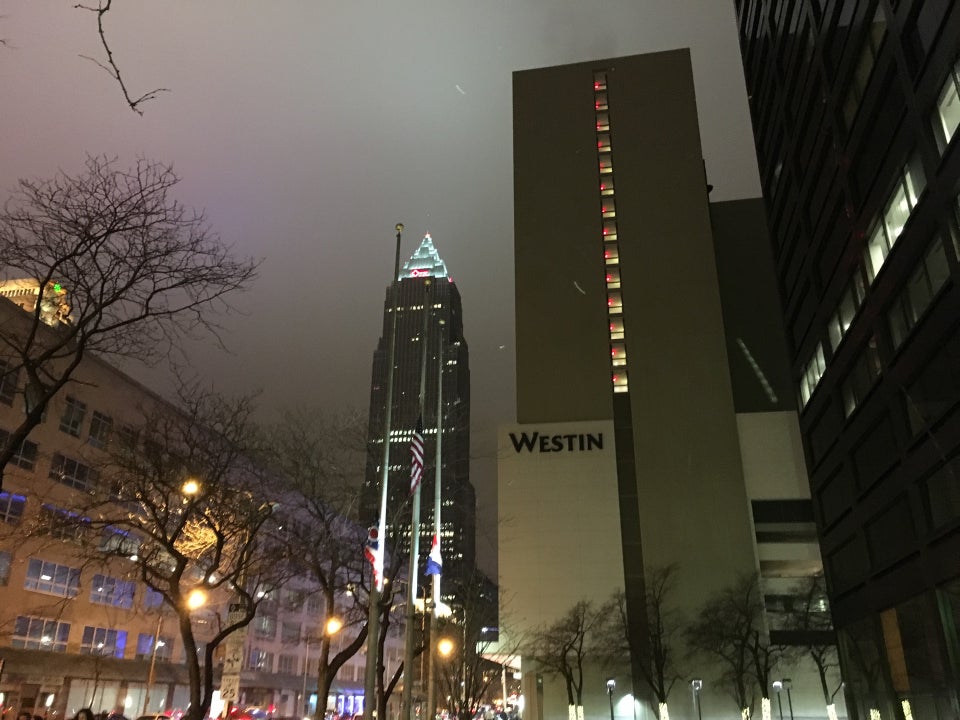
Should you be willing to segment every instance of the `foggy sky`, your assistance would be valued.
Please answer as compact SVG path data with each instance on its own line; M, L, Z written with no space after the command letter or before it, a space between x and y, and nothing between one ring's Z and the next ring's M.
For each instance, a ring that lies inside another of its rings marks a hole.
M116 59L133 96L158 87L170 88L136 115L126 106L115 82L80 54L102 58L94 14L73 9L74 1L5 0L0 11L0 34L10 45L0 49L0 196L4 199L19 177L49 178L59 168L75 173L88 153L118 156L125 164L140 156L172 163L183 179L177 196L190 206L205 208L211 225L240 254L264 258L258 284L234 303L242 312L225 320L230 356L204 346L195 352L195 369L227 392L262 391L260 405L268 411L298 403L338 410L368 406L371 358L380 331L385 287L391 278L394 223L405 222L403 261L429 231L461 293L472 375L473 477L481 507L478 528L495 523L495 435L497 424L515 421L513 327L511 73L516 70L682 47L691 47L705 158L714 201L758 196L759 187L731 0L673 0L369 2L198 0L124 0L104 18ZM490 567L493 534L479 530L478 551Z

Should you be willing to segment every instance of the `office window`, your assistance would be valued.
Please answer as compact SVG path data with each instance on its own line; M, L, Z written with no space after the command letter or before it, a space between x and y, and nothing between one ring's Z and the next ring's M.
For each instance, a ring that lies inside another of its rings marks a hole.
M872 283L903 230L925 187L925 179L919 157L914 155L899 175L895 186L884 207L883 214L876 220L873 228L870 232L867 246L865 250L865 262L869 281Z
M282 654L278 656L278 663L277 672L284 674L297 674L298 657L291 655Z
M878 7L874 18L863 42L854 72L847 90L843 108L847 130L851 128L859 110L860 105L871 77L878 53L886 34L886 24L883 13L882 8Z
M43 504L38 517L40 529L45 532L51 537L62 540L80 542L85 535L89 527L89 521L76 513L47 504Z
M812 356L804 368L800 383L801 405L805 406L816 388L825 371L826 365L822 344L818 343Z
M31 471L35 468L38 452L38 447L36 443L28 440L24 440L20 444L11 459L12 464L25 470ZM0 445L5 444L11 435L8 431L0 429Z
M154 654L153 650L155 637L153 633L138 633L136 652L136 659L151 659ZM173 637L160 635L156 640L156 659L168 661L172 658Z
M835 351L849 328L865 297L865 290L862 276L858 268L854 274L845 291L835 312L828 322L828 332L831 348Z
M283 643L296 644L300 643L301 629L301 625L298 623L283 622L281 629L281 640Z
M25 496L14 494L7 492L0 492L0 522L12 524L18 523L22 518L25 506Z
M952 69L942 89L937 102L937 115L935 126L938 141L941 151L949 144L960 126L960 61L959 59Z
M155 609L160 607L164 604L163 595L149 587L146 587L144 592L143 601L143 607L147 609Z
M60 423L60 430L75 437L79 437L86 412L86 404L71 396L67 396L66 405Z
M888 319L892 342L895 348L900 346L915 326L931 302L933 298L949 277L949 267L942 241L938 236L922 258L907 282L894 302L888 314Z
M9 551L0 551L0 587L8 585L9 581L12 559L12 553Z
M64 456L59 453L54 453L49 474L50 478L75 489L92 492L96 489L98 476L97 472L84 464Z
M248 655L247 669L252 670L257 670L267 672L272 672L273 668L273 653L268 652L260 648L252 647Z
M112 432L113 422L112 418L99 412L93 411L87 443L98 448L104 448L109 440L110 436Z
M849 417L857 406L861 404L881 374L881 367L876 345L876 337L871 337L860 356L841 385L845 416Z
M30 558L24 584L25 589L41 593L66 597L74 597L79 593L80 569L34 558Z
M127 637L127 631L91 626L85 626L81 640L80 653L90 655L111 656L123 659Z
M258 637L268 639L273 639L276 635L276 630L277 622L275 617L269 616L257 616L252 623L252 627L254 634Z
M13 404L19 380L19 368L12 363L6 360L0 359L0 402L9 406Z
M315 614L320 613L323 607L323 597L317 593L307 596L306 604L308 613Z
M134 582L100 574L95 574L92 580L91 587L90 602L119 608L128 609L132 608L135 589Z
M33 616L18 616L15 622L13 634L11 638L11 645L15 648L66 652L70 628L69 623Z

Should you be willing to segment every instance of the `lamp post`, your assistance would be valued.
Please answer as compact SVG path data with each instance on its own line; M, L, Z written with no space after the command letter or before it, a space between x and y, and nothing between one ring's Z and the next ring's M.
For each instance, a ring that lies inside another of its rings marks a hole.
M608 678L606 681L606 687L608 696L610 715L610 720L614 720L614 712L613 693L616 686L616 682L614 678Z
M143 716L147 714L151 691L155 678L155 669L157 650L162 644L160 637L162 629L163 618L162 613L158 619L157 627L154 638L147 681L142 712Z
M794 720L794 713L792 705L791 689L792 683L790 678L783 678L782 683L787 692L789 712L791 720Z
M783 687L783 680L777 680L772 683L773 688L777 694L779 714L779 719L783 720L783 715L782 702L781 691Z
M703 685L703 680L699 678L695 678L691 680L691 686L694 696L695 703L697 711L698 720L702 720L702 708L700 695Z

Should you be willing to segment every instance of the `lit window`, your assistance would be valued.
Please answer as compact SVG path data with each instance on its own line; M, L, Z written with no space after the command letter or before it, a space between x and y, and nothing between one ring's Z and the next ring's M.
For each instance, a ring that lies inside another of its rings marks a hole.
M127 636L127 631L100 627L86 626L83 632L80 649L80 654L107 656L123 658L124 654Z
M603 153L610 152L611 144L610 137L608 133L600 133L597 137L597 144L598 152Z
M34 558L29 559L24 585L25 589L47 594L65 597L75 597L79 591L80 569Z
M47 504L41 506L39 517L39 529L56 539L80 542L89 528L89 520L73 512Z
M272 672L273 668L273 653L268 652L260 648L254 647L249 650L247 669L252 670L257 670L267 672Z
M150 659L154 656L154 644L156 639L156 659L161 660L170 660L172 656L173 638L169 636L160 636L156 638L153 633L139 633L138 635L135 659L145 660Z
M598 111L603 111L608 110L608 103L607 96L606 92L596 92L595 95L595 109Z
M624 338L624 323L622 317L611 318L609 327L611 340L619 340Z
M611 347L611 362L612 366L617 367L622 366L626 364L627 356L625 345L622 343L614 343Z
M599 161L599 170L601 175L609 174L613 172L613 167L612 158L608 155L606 156L602 156Z
M628 377L626 368L619 368L616 372L612 374L612 378L614 393L622 393L628 391Z
M608 292L608 311L612 314L620 314L622 311L622 299L619 292Z
M828 332L831 348L835 351L851 325L856 314L865 296L865 290L862 277L858 269L855 273L841 299L840 304L828 323Z
M617 244L613 243L605 246L604 253L605 263L608 265L618 265L619 260Z
M608 289L615 289L620 287L620 271L617 269L609 269L606 274L606 281Z
M52 651L57 652L66 652L70 628L69 623L39 617L27 616L17 616L10 645L15 648Z
M612 198L606 198L602 200L601 207L602 217L607 218L612 218L616 217L616 208L614 199Z
M617 240L617 225L615 220L611 219L606 219L602 225L602 235L605 241L613 241Z
M66 406L60 422L60 430L75 437L79 437L81 428L86 412L86 404L69 395L66 401Z
M90 602L129 610L132 606L135 588L134 582L100 574L94 574L91 584Z
M606 177L601 181L600 186L600 192L601 196L610 196L614 194L614 183L612 174Z
M607 77L605 71L595 71L593 74L594 91L600 91L605 90L607 85Z
M925 179L918 156L914 155L898 177L897 183L886 204L882 217L877 220L870 234L865 253L865 260L869 281L873 281L903 230L925 187Z
M824 373L826 367L822 344L818 343L813 355L804 368L803 374L800 381L801 405L805 406L812 395Z
M935 125L939 144L942 150L950 143L960 125L960 60L951 70L946 82L943 87L937 102L937 121Z
M606 112L596 112L596 131L601 132L609 131L610 126L609 119L609 114Z

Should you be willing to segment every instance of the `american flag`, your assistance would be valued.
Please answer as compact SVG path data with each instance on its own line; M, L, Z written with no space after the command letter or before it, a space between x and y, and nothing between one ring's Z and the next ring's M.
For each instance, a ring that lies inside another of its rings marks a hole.
M417 425L411 443L411 463L410 490L411 494L415 493L422 479L424 467L424 445L422 415L417 419Z
M383 571L383 554L380 542L380 535L378 527L375 526L368 529L368 536L364 546L364 554L367 560L371 563L374 581L379 590L382 586L381 580Z

